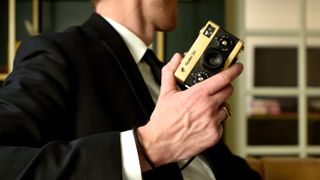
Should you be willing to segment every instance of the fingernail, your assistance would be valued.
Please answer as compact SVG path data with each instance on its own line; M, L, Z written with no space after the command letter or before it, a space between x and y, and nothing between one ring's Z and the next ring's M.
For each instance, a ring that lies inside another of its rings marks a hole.
M171 60L172 61L174 61L178 59L179 55L179 53L175 53Z

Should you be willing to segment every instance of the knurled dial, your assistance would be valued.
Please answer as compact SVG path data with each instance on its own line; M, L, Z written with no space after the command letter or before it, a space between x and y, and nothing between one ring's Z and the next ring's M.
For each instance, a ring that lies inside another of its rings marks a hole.
M218 44L219 48L223 51L228 51L233 48L234 44L234 43L233 39L226 35L222 35L222 36L218 38Z
M204 71L197 71L199 72L194 72L191 74L192 80L192 81L194 84L202 81L210 77L209 73L208 73Z

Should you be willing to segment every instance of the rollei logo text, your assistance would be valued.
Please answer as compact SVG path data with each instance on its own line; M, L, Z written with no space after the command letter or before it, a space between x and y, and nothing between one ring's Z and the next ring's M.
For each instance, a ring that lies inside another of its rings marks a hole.
M191 61L194 56L195 56L196 52L195 50L193 51L192 52L190 56L185 63L185 66L189 66L188 65Z

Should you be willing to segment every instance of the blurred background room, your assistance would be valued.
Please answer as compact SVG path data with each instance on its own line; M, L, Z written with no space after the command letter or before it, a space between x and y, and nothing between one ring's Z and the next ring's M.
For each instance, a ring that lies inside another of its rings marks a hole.
M167 33L159 32L153 45L158 57L164 61L170 59L174 52L187 52L197 36L199 31L208 20L212 20L243 40L245 44L245 50L240 54L239 62L243 63L245 68L243 73L234 84L234 93L229 102L232 108L232 117L226 123L224 139L234 153L247 159L249 163L267 179L320 179L320 111L320 0L179 0L178 27L172 32ZM60 31L72 25L82 24L93 11L90 0L0 0L0 84L11 70L15 51L21 41L36 34L56 31Z

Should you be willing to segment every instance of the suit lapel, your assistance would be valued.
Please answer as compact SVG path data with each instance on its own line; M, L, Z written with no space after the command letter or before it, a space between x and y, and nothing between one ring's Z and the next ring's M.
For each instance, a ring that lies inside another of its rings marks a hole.
M107 57L105 58L115 60L118 65L128 84L135 97L134 97L141 109L144 113L147 121L148 120L155 106L151 96L140 72L131 54L120 35L115 30L104 18L97 14L93 14L89 19L83 26L89 26L97 36L101 39L103 47L103 51L107 52L113 56L113 58ZM183 179L181 174L176 163L165 165L158 168L145 174L144 175L146 179ZM163 66L160 61L158 66ZM142 123L146 123L146 121Z
M102 41L103 46L105 51L111 52L113 58L108 58L114 60L115 60L121 70L121 72L126 78L128 85L133 93L138 104L147 117L151 117L150 116L154 108L154 103L140 72L133 58L120 35L116 32L114 28L103 18L97 14L93 14L85 24L86 25L91 27L97 34Z

